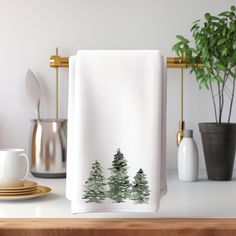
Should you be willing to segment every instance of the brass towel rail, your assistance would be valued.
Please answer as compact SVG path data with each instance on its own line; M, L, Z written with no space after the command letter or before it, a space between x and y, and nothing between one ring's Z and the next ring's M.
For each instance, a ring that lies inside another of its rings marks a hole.
M69 67L69 57L66 56L62 57L58 55L52 55L50 58L50 66L55 68L64 67L64 68ZM170 68L186 68L186 62L184 58L178 57L167 57L167 67Z

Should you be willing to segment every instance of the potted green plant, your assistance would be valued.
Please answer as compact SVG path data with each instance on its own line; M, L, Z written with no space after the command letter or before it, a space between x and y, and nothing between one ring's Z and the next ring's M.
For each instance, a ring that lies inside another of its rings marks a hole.
M198 20L193 22L192 27L190 31L192 35L191 41L181 35L177 35L178 42L173 46L172 50L179 56L185 58L186 63L190 68L190 72L195 74L198 83L200 88L205 88L209 90L213 103L215 122L207 123L199 123L199 127L201 134L205 159L208 178L212 180L230 180L232 176L233 167L235 155L236 139L236 123L230 123L233 106L235 92L236 74L236 7L232 6L229 10L221 13L216 16L206 13L203 21Z

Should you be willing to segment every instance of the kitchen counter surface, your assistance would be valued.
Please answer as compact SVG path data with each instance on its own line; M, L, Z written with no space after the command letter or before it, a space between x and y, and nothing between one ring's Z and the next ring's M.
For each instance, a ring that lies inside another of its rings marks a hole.
M232 181L223 182L213 181L208 181L204 173L200 173L200 180L197 182L179 182L177 179L177 172L168 172L167 176L168 182L168 193L161 199L160 208L158 213L131 213L111 212L71 214L70 209L70 202L65 197L65 179L45 179L29 177L30 180L37 181L40 185L44 185L52 188L52 192L46 196L29 200L13 201L0 201L0 218L167 218L205 218L218 217L222 218L229 217L236 217L236 181L235 177Z

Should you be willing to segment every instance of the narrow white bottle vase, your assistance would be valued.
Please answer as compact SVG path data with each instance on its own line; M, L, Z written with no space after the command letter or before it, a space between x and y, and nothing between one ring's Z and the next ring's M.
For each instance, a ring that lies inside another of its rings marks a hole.
M198 177L198 152L196 144L194 140L193 139L193 131L191 130L185 130L184 132L184 136L179 146L178 153L178 176L180 181L197 181Z

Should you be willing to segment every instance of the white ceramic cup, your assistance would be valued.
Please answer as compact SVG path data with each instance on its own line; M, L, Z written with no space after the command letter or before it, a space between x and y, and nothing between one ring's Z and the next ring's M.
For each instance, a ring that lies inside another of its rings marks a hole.
M23 149L0 149L0 187L15 187L22 186L28 174L29 170L29 161L26 154L25 154Z

